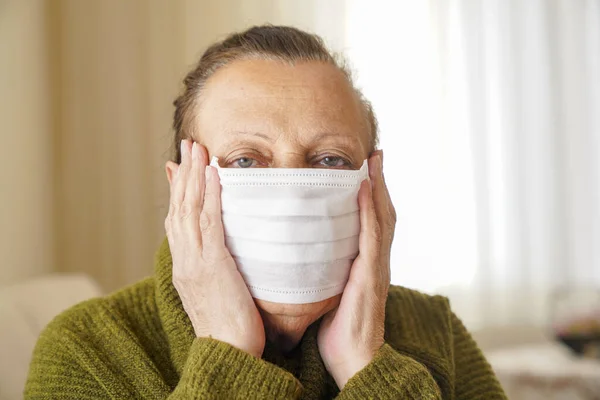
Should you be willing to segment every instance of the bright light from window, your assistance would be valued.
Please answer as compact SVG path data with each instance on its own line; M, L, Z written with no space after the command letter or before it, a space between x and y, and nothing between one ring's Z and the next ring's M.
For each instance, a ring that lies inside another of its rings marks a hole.
M346 54L356 74L357 84L372 102L380 123L380 146L384 151L384 169L387 183L397 211L398 219L392 255L392 283L432 292L447 286L468 285L475 276L477 257L476 212L475 206L471 147L466 115L465 77L454 71L465 71L460 65L450 66L449 73L457 75L447 81L455 83L453 87L443 87L439 68L440 42L437 37L428 3L424 1L367 1L354 0L349 2ZM462 59L460 46L452 46L454 63Z

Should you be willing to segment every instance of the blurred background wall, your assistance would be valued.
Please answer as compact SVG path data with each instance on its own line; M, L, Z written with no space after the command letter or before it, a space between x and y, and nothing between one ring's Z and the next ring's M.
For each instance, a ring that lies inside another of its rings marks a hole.
M0 269L0 282L7 283L55 269L54 226L54 155L53 118L51 96L50 50L45 39L49 32L46 4L41 2L11 2L1 1L0 9L0 118L3 122L0 144L0 157L4 166L0 171L0 194L1 198L0 215L0 247L5 261Z
M3 162L0 191L0 286L51 272L85 272L109 292L152 273L154 252L162 239L168 194L163 165L170 155L172 104L182 79L206 46L233 31L264 22L293 25L321 34L333 50L344 51L354 68L358 84L373 102L381 125L381 144L386 154L384 168L399 217L392 257L392 283L449 295L458 314L471 326L532 322L546 324L553 291L559 287L600 287L600 6L597 0L470 1L254 0L0 0L0 158Z

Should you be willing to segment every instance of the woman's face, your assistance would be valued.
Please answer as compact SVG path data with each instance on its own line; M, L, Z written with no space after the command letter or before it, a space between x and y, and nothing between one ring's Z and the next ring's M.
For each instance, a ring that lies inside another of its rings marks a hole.
M325 63L307 62L294 65L272 60L243 60L234 62L218 71L208 80L201 96L192 129L194 139L206 147L210 157L217 156L221 167L242 168L274 167L279 168L321 168L358 169L371 151L371 133L360 99L341 71L334 66ZM317 303L298 305L287 305L255 300L267 323L271 316L283 315L315 320L338 305L340 296Z

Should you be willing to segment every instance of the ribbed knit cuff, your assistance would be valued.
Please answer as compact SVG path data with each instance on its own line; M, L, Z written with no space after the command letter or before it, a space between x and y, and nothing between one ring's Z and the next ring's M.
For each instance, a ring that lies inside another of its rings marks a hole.
M354 400L370 398L385 399L441 399L441 393L434 379L425 366L413 359L396 352L389 344L384 344L369 364L350 379L339 394L338 399L343 400Z
M240 398L246 399L263 398L296 399L300 396L302 389L300 382L290 373L266 361L257 358L226 343L217 340L206 338L196 338L191 346L186 364L180 381L174 393L176 398L178 394L190 399L221 398L231 399Z

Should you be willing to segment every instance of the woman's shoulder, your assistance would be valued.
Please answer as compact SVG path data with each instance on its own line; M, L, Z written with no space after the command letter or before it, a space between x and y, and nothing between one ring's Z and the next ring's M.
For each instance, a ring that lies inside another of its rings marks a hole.
M405 316L407 312L411 314L416 313L423 318L437 318L441 317L445 318L450 317L451 313L450 303L447 297L439 295L431 295L412 289L401 286L391 285L390 286L387 302L387 309L393 314L401 311Z
M450 368L452 364L453 322L452 312L447 298L439 295L430 295L414 290L399 286L392 285L389 291L386 309L386 320L385 329L386 341L395 349L415 357L430 367L435 367L445 369Z
M122 387L121 382L133 382L138 376L149 376L157 373L155 365L166 365L164 373L173 377L173 373L168 367L168 362L164 362L168 354L167 347L155 302L153 278L149 278L106 296L90 299L72 307L55 317L40 335L33 353L25 393L27 398L37 397L42 393L44 398L54 397L47 394L57 389L48 384L48 376L58 377L66 387L78 387L83 386L105 390L104 383L111 382L109 389L122 395L129 388L128 384Z

